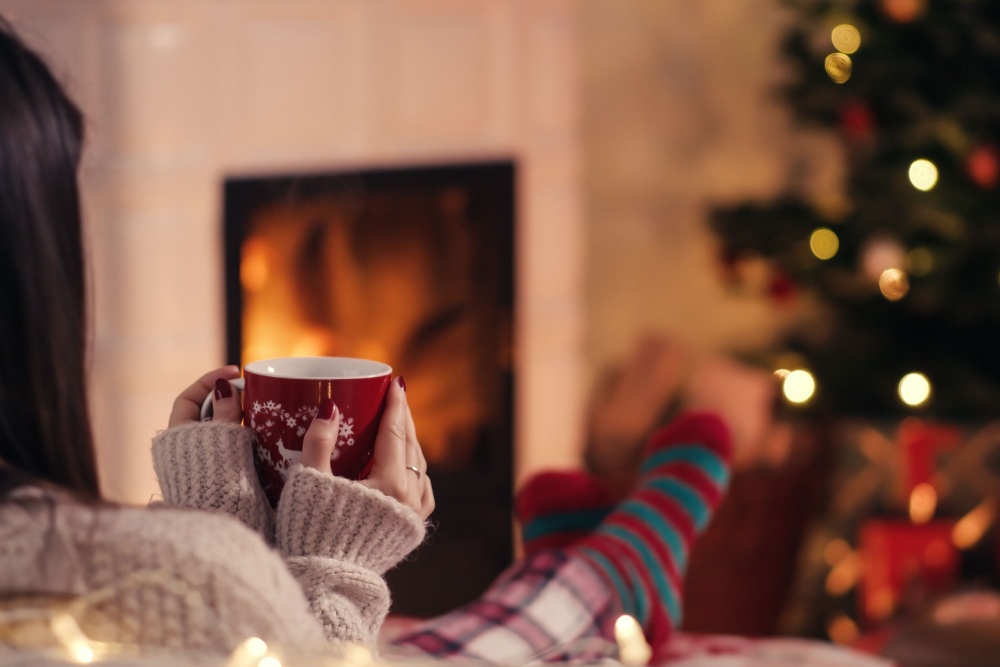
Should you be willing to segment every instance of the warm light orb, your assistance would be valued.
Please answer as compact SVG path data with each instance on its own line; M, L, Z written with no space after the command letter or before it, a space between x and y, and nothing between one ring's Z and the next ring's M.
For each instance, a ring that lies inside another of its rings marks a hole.
M929 399L931 391L931 384L926 376L918 372L912 372L904 376L900 381L898 387L898 392L901 399L904 403L910 406L915 407L924 403Z
M842 614L830 620L827 626L827 633L829 637L834 643L846 645L850 645L855 643L860 635L858 626L854 621L847 616Z
M911 184L916 188L922 191L929 191L937 184L938 178L938 170L935 164L928 160L924 159L918 159L911 163L908 174Z
M905 262L907 270L912 274L918 276L926 276L933 270L935 262L934 256L930 249L923 247L915 247L906 254Z
M831 230L827 228L817 228L812 234L810 238L810 249L817 258L821 260L828 260L835 256L839 249L839 237Z
M852 54L856 52L860 46L861 40L860 32L855 26L848 24L842 24L837 26L832 30L831 39L833 46L839 51L845 54Z
M853 65L850 57L843 53L837 52L827 56L825 60L825 69L829 77L836 83L841 84L847 82L851 77Z
M265 641L257 637L250 637L242 644L241 648L246 651L249 655L262 658L267 655L269 648Z
M811 399L815 392L816 384L813 375L805 370L799 369L790 372L785 378L782 384L782 390L784 395L787 400L793 403L800 404L804 403Z
M95 654L92 648L86 644L74 644L70 650L73 661L82 664L89 664L94 662Z
M920 483L915 486L910 496L909 509L909 513L911 520L914 524L920 525L928 523L933 517L936 510L937 502L937 492L931 484L925 483Z
M898 22L903 23L912 21L922 14L926 9L927 0L881 0L882 9L889 17Z
M257 663L257 667L282 667L283 663L277 657L268 655L260 659L261 660Z
M955 525L952 532L952 542L959 549L968 549L974 546L986 533L993 524L996 517L996 510L995 501L988 498L960 519Z
M641 626L636 619L626 614L621 616L616 620L614 628L615 641L618 647L620 661L628 667L640 667L647 665L652 654L651 648L644 636Z
M909 280L907 276L903 271L893 268L884 270L879 279L879 288L882 294L887 300L895 302L904 298L909 291Z

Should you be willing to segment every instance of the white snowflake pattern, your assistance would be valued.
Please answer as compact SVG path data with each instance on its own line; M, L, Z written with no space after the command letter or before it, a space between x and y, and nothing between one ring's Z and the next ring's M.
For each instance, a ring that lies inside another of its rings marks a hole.
M349 417L342 420L339 428L337 446L339 447L345 444L348 446L353 446L355 442L354 433L354 417Z

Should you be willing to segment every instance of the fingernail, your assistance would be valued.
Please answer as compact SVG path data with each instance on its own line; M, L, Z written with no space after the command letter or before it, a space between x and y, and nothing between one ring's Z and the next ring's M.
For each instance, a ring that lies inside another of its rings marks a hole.
M403 376L398 376L396 379L397 384L401 387L400 388L404 390L405 393L406 389L406 384L404 379Z
M332 399L326 399L320 406L317 418L329 421L333 419L337 411L337 407Z
M228 381L220 377L215 383L215 396L216 400L220 400L226 398L232 397L232 387Z

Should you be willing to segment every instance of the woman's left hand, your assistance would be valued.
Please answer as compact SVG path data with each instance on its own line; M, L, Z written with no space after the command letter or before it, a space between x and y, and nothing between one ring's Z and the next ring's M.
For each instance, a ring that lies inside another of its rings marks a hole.
M229 365L214 370L204 375L186 389L175 399L168 423L168 428L192 422L200 421L201 407L207 396L213 394L214 421L238 423L242 420L242 408L238 394L229 382L240 377L240 368L234 365Z

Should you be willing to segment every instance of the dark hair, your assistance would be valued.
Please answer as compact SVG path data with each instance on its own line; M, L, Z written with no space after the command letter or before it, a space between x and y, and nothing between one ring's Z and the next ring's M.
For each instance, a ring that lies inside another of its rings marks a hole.
M87 337L84 257L77 176L83 139L83 117L38 55L21 43L7 22L0 18L0 496L25 483L54 483L84 498L96 499L100 496L86 390Z

